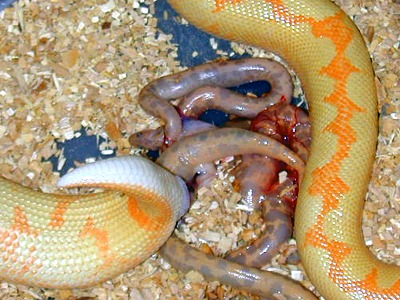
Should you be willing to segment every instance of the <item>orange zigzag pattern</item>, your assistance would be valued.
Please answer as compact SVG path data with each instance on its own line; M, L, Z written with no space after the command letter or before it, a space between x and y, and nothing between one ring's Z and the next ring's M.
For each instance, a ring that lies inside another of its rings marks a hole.
M342 263L351 253L352 249L348 244L334 240L330 240L324 232L326 217L329 212L338 208L341 196L346 194L351 189L339 176L344 159L349 157L349 151L357 139L356 133L350 125L350 121L356 113L364 111L351 100L347 87L349 77L354 73L359 71L346 56L346 51L352 41L354 34L353 29L347 26L345 22L346 15L342 12L320 21L301 15L296 15L288 9L282 0L268 0L264 2L271 4L275 22L282 22L294 26L305 22L310 25L314 36L319 37L323 36L332 41L336 49L336 55L332 61L320 71L320 76L328 76L335 81L333 93L325 98L326 102L336 106L338 112L336 118L329 124L325 130L334 134L338 137L338 147L337 151L326 165L316 170L313 174L312 184L310 188L310 194L322 197L323 201L322 211L319 215L316 223L307 234L306 244L318 248L323 249L329 253L331 259L330 264L329 277L347 293L356 293L367 299L376 299L376 294L391 296L397 296L400 292L400 281L390 288L379 288L378 283L378 269L373 269L363 280L355 281L349 278ZM215 12L224 11L228 6L241 4L246 0L215 0Z
M24 260L24 264L22 268L17 271L18 272L14 275L21 276L29 272L36 272L41 267L41 263L35 266L36 259L34 255L36 251L36 247L32 246L28 249L29 253L19 253L20 243L19 236L22 235L30 236L33 238L37 238L39 234L39 231L31 227L28 216L25 212L22 207L16 206L14 209L14 218L10 229L0 229L0 245L3 245L0 248L2 253L2 257L4 261L10 260L16 262L21 259Z

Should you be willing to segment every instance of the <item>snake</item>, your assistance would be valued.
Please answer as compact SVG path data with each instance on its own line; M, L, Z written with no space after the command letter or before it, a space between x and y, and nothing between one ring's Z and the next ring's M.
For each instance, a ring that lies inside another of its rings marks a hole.
M375 153L377 136L377 99L372 64L363 38L352 20L333 3L326 0L169 0L173 7L192 24L217 36L271 50L287 60L300 77L310 108L313 141L307 166L302 176L299 196L295 214L296 239L302 263L309 278L319 292L327 299L400 299L400 273L398 267L380 262L365 246L361 230L362 211ZM176 223L189 207L188 193L181 179L162 168L140 158L118 158L94 163L75 170L59 182L61 187L94 186L112 190L101 193L72 196L57 194L45 194L0 178L0 279L25 285L58 288L86 287L96 284L132 268L148 257L167 241ZM252 282L264 276L243 268L240 276ZM301 161L290 155L285 158L290 163ZM183 170L190 177L193 169ZM241 132L231 133L243 137ZM175 155L171 149L168 155ZM305 166L296 166L300 170Z
M242 196L241 202L247 206L260 210L264 225L266 229L260 236L244 246L229 253L225 258L250 267L260 268L268 264L292 235L293 231L292 218L297 195L297 190L295 174L286 173L286 178L280 181L278 174L283 171L288 171L281 162L262 156L252 154L241 156L241 162L235 169L233 173L235 177L234 187ZM300 108L292 104L281 102L267 108L258 114L251 122L250 129L275 139L286 145L307 162L309 148L311 144L310 133L310 125L308 115Z
M156 110L159 117L164 118L165 128L161 127L154 130L144 130L131 135L129 141L132 146L153 150L163 149L166 140L169 147L173 143L178 143L179 158L172 161L184 162L174 169L180 176L180 170L189 165L196 169L196 181L187 183L196 190L205 186L209 186L218 173L207 152L202 152L197 148L213 149L213 154L220 158L228 157L226 145L230 143L230 135L216 137L214 133L206 133L218 128L196 119L205 111L211 108L252 119L238 121L231 121L227 127L241 127L246 122L245 128L273 138L293 150L306 162L310 143L310 127L308 115L301 109L287 102L292 86L289 72L274 60L247 58L245 59L216 61L193 67L186 70L156 79L144 87L139 97L139 103L146 103L145 108L150 114ZM286 166L279 161L255 154L241 155L241 163L234 171L235 180L234 187L243 196L241 202L251 210L260 210L265 230L259 237L243 247L230 252L225 258L249 267L259 268L270 262L292 235L293 228L292 223L293 208L296 185L290 178L280 184L277 176ZM225 88L233 84L255 83L261 79L271 82L271 89L266 95L259 97L242 95ZM179 120L169 120L175 118L175 109L180 112L182 127L180 135L171 138L171 124L179 124ZM203 131L201 142L185 141L185 137L195 135ZM217 274L215 263L207 265ZM240 139L235 139L234 144L243 144ZM170 100L179 100L175 105L170 104ZM244 151L246 143L236 153ZM181 99L169 99L178 95ZM189 153L196 153L195 163L193 156ZM164 91L177 91L175 94ZM159 164L166 165L160 159ZM220 278L212 278L220 281Z
M195 118L208 109L219 109L237 116L254 118L262 110L276 103L290 101L292 94L292 78L284 66L277 62L272 60L256 58L245 58L232 61L214 61L154 80L144 87L139 94L138 101L141 107L148 113L165 121L165 140L166 146L179 140L182 130L182 123L180 115L170 101L182 98L179 104L179 108L182 114L188 117ZM263 97L247 97L225 88L253 81L268 81L272 87L272 91Z
M261 134L238 128L222 128L189 136L169 147L160 157L157 164L145 158L137 156L124 156L103 160L78 168L62 177L57 184L63 188L86 187L97 187L107 189L103 192L82 195L46 194L22 186L0 177L0 246L1 250L0 279L14 283L40 287L64 289L89 287L114 277L137 266L161 247L170 236L177 222L189 209L190 195L185 182L189 182L194 176L198 167L205 159L210 162L219 158L219 151L211 151L201 146L205 138L218 139L226 139L223 156L227 156L250 153L265 155L284 162L297 171L300 175L304 173L305 164L298 155L277 141Z
M152 254L166 241L176 224L176 220L184 214L189 206L189 193L183 181L163 168L142 157L120 157L101 161L77 169L63 177L58 184L63 187L84 186L88 187L93 186L106 188L106 192L81 195L49 194L33 190L0 177L0 279L8 282L32 286L63 289L88 287L117 276L123 271L130 270Z
M400 299L400 267L383 263L374 256L365 245L361 229L363 205L369 182L376 149L378 125L377 96L371 59L362 36L355 24L335 3L325 0L172 0L170 2L180 15L199 28L220 37L269 50L284 58L299 76L310 107L312 145L304 176L301 183L295 215L296 239L301 260L306 273L319 292L327 299Z

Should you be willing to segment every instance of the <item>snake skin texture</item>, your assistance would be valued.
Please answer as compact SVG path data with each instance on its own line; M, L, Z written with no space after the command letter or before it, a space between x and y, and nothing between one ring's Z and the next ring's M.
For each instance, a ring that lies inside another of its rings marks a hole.
M309 278L325 299L400 299L400 268L381 262L371 254L365 245L361 230L362 209L374 158L377 134L377 100L371 61L363 39L353 22L334 4L328 0L169 0L173 7L193 24L218 36L272 50L287 60L300 77L309 103L312 126L312 147L300 191L295 217L296 238L302 262ZM120 158L90 165L70 174L60 182L63 187L94 186L117 190L84 196L48 195L28 189L0 177L0 280L27 285L62 289L91 286L106 280L134 267L148 257L166 242L177 221L188 208L188 193L181 180L161 167L141 158ZM253 271L249 269L247 278L253 283ZM188 177L192 176L191 170L186 170Z
M302 182L295 217L296 238L302 262L307 274L320 293L327 299L400 299L400 268L384 264L371 254L364 243L361 227L363 205L369 181L376 148L377 132L377 99L372 66L368 52L361 34L350 18L333 3L327 0L169 0L173 7L192 24L219 37L249 44L273 51L288 61L298 74L303 85L310 108L310 116L312 124L312 147L304 178Z
M187 211L189 196L185 186L180 179L147 159L136 157L121 157L98 162L76 169L61 179L59 185L65 187L88 186L103 187L114 191L85 195L58 195L41 193L0 178L0 280L32 286L66 289L88 287L114 277L123 272L133 268L156 251L170 235L177 221Z

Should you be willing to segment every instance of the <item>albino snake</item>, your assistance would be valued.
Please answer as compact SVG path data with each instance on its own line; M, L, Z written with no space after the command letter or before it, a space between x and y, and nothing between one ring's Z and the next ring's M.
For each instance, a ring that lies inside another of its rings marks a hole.
M300 76L310 107L313 144L301 187L295 218L296 238L303 265L311 281L326 299L400 299L400 273L398 267L384 264L375 258L366 247L361 232L362 211L375 151L377 132L377 103L373 72L369 55L359 31L350 19L335 5L327 0L169 0L176 10L196 26L219 36L269 49L284 57ZM176 177L141 160L121 158L108 163L93 165L73 173L62 184L119 187L127 195L111 192L82 197L71 197L41 194L0 179L0 244L2 251L0 263L0 278L7 281L40 286L62 288L88 286L103 281L135 266L161 246L168 237L176 221L187 209L187 202L179 202L186 192ZM119 168L144 172L150 180L130 182L127 187ZM108 172L114 172L111 180L105 177ZM159 207L154 213L149 207ZM87 177L96 184L85 182ZM122 219L131 225L123 225ZM140 199L148 199L147 204Z

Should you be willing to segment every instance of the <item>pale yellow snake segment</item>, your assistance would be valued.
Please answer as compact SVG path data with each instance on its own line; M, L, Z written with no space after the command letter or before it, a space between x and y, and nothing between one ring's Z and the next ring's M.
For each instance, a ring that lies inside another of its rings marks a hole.
M377 133L377 100L372 65L363 38L354 24L336 5L326 0L169 0L174 8L191 23L206 31L227 39L254 45L271 50L286 59L299 75L309 103L312 126L312 147L300 193L295 216L296 237L302 261L307 274L320 293L327 299L400 299L400 268L380 262L371 254L365 245L361 229L361 217L375 152Z
M310 106L313 145L301 189L296 214L296 237L303 264L312 282L326 299L400 299L400 268L380 263L365 247L361 231L361 214L375 151L377 128L376 92L370 59L363 40L353 22L329 0L269 0L170 0L174 7L193 24L222 37L255 45L272 50L286 59L300 76ZM184 210L180 201L185 191L176 177L152 164L133 168L140 171L141 177L157 180L155 186L168 189L160 194L140 182L131 189L126 189L126 182L120 187L124 193L109 192L86 196L68 196L44 195L0 179L0 279L28 285L58 288L84 287L96 284L134 267L164 243ZM94 165L89 174L96 175L96 186L116 187L116 178L131 164L122 159L98 168ZM91 185L78 176L70 184ZM114 176L105 177L112 169ZM151 202L137 202L143 198ZM97 180L104 177L105 181Z
M83 196L44 194L21 186L0 178L0 280L33 286L64 289L88 287L116 276L123 272L133 268L156 251L170 235L178 220L188 209L188 197L186 186L179 178L148 160L140 157L121 157L102 161L79 168L63 177L60 182L60 186L91 186L104 187L114 191L100 193Z

